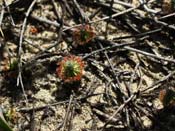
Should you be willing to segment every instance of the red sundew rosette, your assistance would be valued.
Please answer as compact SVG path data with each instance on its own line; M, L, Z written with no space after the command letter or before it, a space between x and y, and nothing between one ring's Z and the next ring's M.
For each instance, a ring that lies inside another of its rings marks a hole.
M72 56L64 57L62 61L58 63L59 65L59 66L56 70L57 74L59 77L60 78L65 82L70 82L77 81L81 80L83 74L84 64L84 63L81 58L73 55L70 55Z
M82 45L86 44L87 43L92 40L95 36L96 34L93 27L89 25L83 25L81 26L80 26L75 29L74 28L73 35L73 39L77 44Z

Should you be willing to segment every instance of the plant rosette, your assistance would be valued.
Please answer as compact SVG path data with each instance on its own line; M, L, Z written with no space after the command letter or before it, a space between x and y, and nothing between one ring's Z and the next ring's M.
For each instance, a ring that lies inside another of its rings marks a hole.
M56 72L59 77L60 78L65 82L72 83L70 82L80 81L82 77L84 68L84 63L80 57L72 55L66 57L64 57L62 61L58 63L59 67L56 70Z
M88 25L82 25L78 27L73 30L73 40L77 43L75 44L82 45L83 45L87 43L92 40L95 36L96 35L95 31L93 27L87 24Z

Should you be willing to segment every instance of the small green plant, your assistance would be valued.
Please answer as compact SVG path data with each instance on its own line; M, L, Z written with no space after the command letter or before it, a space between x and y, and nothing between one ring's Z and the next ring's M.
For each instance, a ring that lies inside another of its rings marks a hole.
M6 121L3 115L3 112L1 108L0 109L0 131L12 131L12 130Z
M10 63L10 67L9 65L10 70L16 70L18 67L18 63L17 59L12 60Z
M11 107L6 113L5 111L5 116L6 120L14 124L17 123L18 117L19 119L19 114L14 107Z
M82 80L81 79L84 68L84 63L80 57L75 56L71 55L72 56L64 57L62 61L58 63L59 67L56 70L58 76L65 82L70 82Z

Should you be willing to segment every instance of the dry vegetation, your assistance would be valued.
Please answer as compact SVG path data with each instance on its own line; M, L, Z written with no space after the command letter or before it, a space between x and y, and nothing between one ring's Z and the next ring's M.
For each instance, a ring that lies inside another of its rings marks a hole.
M117 131L173 131L175 127L174 101L171 106L163 105L158 98L159 92L163 89L169 89L174 90L175 85L174 81L175 75L175 22L174 5L173 0L86 0L1 0L0 5L0 106L7 121L14 131ZM81 80L76 82L66 83L57 75L56 71L58 64L64 57L71 55L77 56L83 59L85 66ZM91 33L90 39L86 39L83 43L79 38L79 27L87 26Z

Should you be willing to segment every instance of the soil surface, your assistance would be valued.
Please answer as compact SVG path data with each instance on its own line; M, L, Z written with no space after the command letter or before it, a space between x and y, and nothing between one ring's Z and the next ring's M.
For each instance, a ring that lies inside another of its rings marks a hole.
M175 27L174 6L170 0L163 0L159 2L155 0L148 0L143 3L143 0L61 0L5 0L0 2L0 104L7 122L14 131L145 131L173 131L175 127L174 123L175 119L174 105L170 107L167 107L158 99L159 93L162 89L169 89L174 90L175 84L174 80L175 76ZM79 56L84 62L85 66L81 80L70 83L66 83L57 75L56 70L59 66L59 62L65 57L70 55ZM75 32L85 25L90 26L94 36L81 45L79 40L75 39Z

